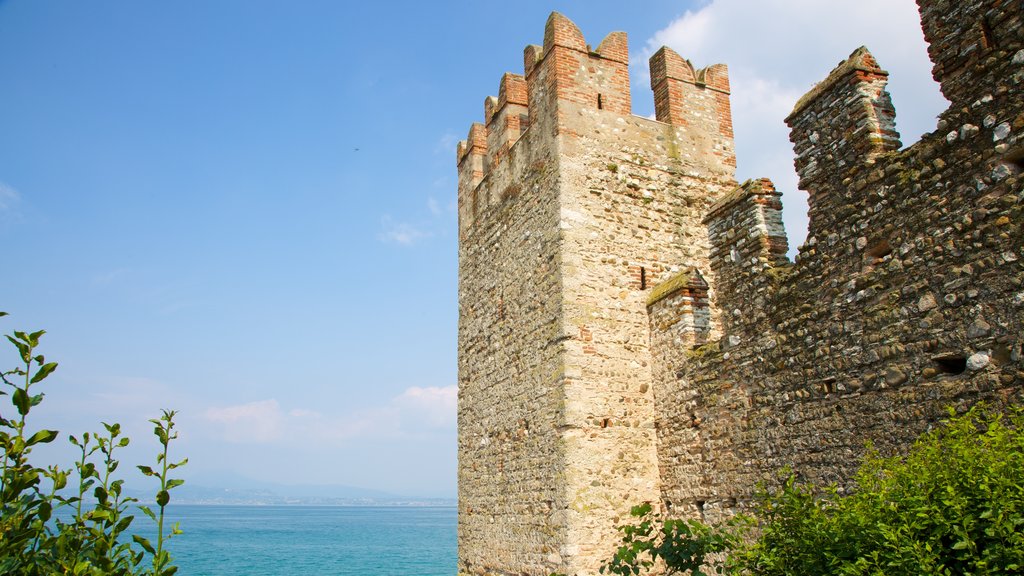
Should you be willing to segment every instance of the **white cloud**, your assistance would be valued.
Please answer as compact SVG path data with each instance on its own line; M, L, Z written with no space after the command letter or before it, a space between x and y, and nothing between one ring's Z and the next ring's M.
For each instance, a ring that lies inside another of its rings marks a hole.
M916 141L922 134L935 129L935 116L948 106L934 83L914 0L764 0L714 0L699 10L688 12L649 39L633 66L638 74L647 74L647 58L662 45L667 45L700 68L719 61L729 65L737 156L737 179L769 176L784 195L786 225L792 249L802 242L806 231L806 195L796 189L797 180L792 163L792 150L784 120L799 97L824 78L830 70L860 45L866 45L890 75L889 89L897 111L897 125L905 145ZM641 86L645 81L637 77L636 83Z
M261 400L231 406L208 408L202 418L215 426L215 435L230 443L259 444L290 442L304 442L309 438L340 444L353 439L409 438L440 433L450 433L455 430L457 399L457 386L443 387L410 387L384 404L352 413L328 415L320 412L303 408L284 409L276 399Z
M394 404L402 414L404 423L414 429L425 427L439 429L454 428L456 419L458 392L456 385L444 387L410 387L394 400Z
M284 431L284 415L277 400L271 399L220 408L209 408L204 415L207 421L220 425L223 439L233 443L266 443L280 439Z
M394 220L388 215L384 215L381 220L382 229L378 236L380 240L386 243L392 243L407 246L411 246L426 238L432 237L432 233L421 228L421 227L405 222L398 222Z

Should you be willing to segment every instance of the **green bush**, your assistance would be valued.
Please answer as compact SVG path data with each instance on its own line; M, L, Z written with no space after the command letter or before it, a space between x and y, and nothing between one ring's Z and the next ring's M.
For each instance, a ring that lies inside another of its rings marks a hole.
M766 575L915 575L926 574L958 575L1017 574L1024 572L1024 410L1012 409L1006 415L976 407L960 417L953 415L938 428L920 437L906 457L885 458L870 449L856 476L854 489L846 496L839 495L834 487L821 490L788 478L777 492L761 492L754 513L725 526L713 527L687 520L688 534L673 528L679 521L643 517L639 524L620 527L624 541L617 554L603 569L616 574L639 574L660 557L670 572L699 574L709 552L725 551L706 566L720 573Z
M695 576L704 576L702 569L715 555L735 549L740 542L738 530L719 530L695 520L667 519L654 512L650 503L631 508L631 516L638 519L638 524L619 526L623 542L613 558L601 568L601 572L622 575L634 575L649 570L658 559L662 560L668 574L688 572ZM722 573L724 568L720 563L712 562L710 567L717 573Z
M139 505L144 513L156 522L158 534L155 546L145 538L134 534L130 543L123 538L135 517L127 514L134 499L122 494L123 480L114 477L119 464L114 452L129 445L129 439L122 436L119 424L104 424L104 433L69 437L69 441L78 448L80 455L72 469L54 465L43 468L36 466L29 458L34 446L55 441L59 433L54 430L31 430L26 418L45 396L37 388L58 366L36 352L43 331L33 333L17 332L6 338L18 349L19 367L0 373L3 386L0 396L9 396L15 414L0 409L0 450L4 451L0 478L0 574L21 575L71 574L76 575L140 575L169 576L177 570L164 546L170 537L181 532L175 525L165 534L164 518L170 490L184 481L168 477L170 471L185 464L187 459L173 464L168 459L168 444L178 436L173 430L175 412L165 410L160 418L151 421L162 450L157 456L157 470L139 465L143 475L156 477L160 484L156 497L158 511ZM53 512L66 507L71 520L58 518ZM68 479L77 480L77 486L69 492ZM150 567L142 567L147 553L151 559ZM142 549L133 548L132 541Z

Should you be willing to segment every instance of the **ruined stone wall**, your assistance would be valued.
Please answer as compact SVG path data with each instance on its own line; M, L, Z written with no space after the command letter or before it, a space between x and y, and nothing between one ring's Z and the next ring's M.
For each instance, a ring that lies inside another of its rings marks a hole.
M676 514L718 519L749 497L755 484L787 465L808 481L846 483L868 440L885 453L900 452L953 406L959 410L983 400L996 405L1023 400L1024 367L1021 348L1024 329L1024 186L1020 174L1024 148L1024 47L1020 3L991 0L967 2L919 1L937 77L952 105L939 119L938 129L900 152L892 107L884 88L886 76L865 48L858 50L800 103L789 118L802 186L809 194L810 234L794 265L777 256L778 235L759 223L770 220L776 207L763 195L738 192L714 208L707 218L713 249L714 299L722 310L723 338L691 350L655 355L667 364L657 370L668 376L659 399L659 450L664 500ZM667 297L651 304L652 339L664 330L662 317L674 301Z
M952 407L1019 402L1024 394L1024 183L1020 174L1024 160L1024 48L1021 3L1002 0L918 0L936 78L952 103L934 132L902 151L884 71L865 47L857 50L797 104L789 119L801 186L809 195L810 234L795 263L787 260L779 194L766 178L735 184L728 73L722 64L699 70L667 48L650 58L657 120L631 116L627 37L615 32L592 50L573 23L554 13L545 26L544 45L525 48L523 75L506 74L459 149L459 571L470 574L594 574L615 548L615 530L633 503L660 500L672 514L719 520L747 502L756 484L788 466L810 481L846 483L868 440L884 452L900 452Z
M483 574L595 574L618 538L615 528L635 502L658 499L660 494L646 301L651 287L682 267L709 269L708 244L701 219L714 199L735 186L727 73L722 65L700 72L674 53L662 51L657 58L671 61L653 73L652 84L672 87L657 98L663 107L687 111L689 122L677 124L631 116L626 35L613 32L593 51L573 23L554 13L546 25L544 45L525 49L528 128L506 153L494 153L493 122L506 127L502 96L485 101L487 130L478 124L460 147L460 526L460 571ZM473 150L478 150L480 171L474 169ZM523 295L536 304L524 309Z

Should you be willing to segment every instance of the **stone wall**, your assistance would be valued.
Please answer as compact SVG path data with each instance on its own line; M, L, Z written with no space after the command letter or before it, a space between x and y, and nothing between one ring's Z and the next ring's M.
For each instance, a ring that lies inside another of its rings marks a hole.
M806 480L845 484L868 440L885 453L897 453L947 412L984 401L997 405L1021 401L1024 388L1024 186L1020 174L1024 158L1024 48L1020 2L920 0L923 24L943 92L953 102L934 132L902 151L883 69L865 47L857 50L797 104L789 118L801 188L809 193L810 233L795 262L789 262L779 194L767 178L736 184L727 68L721 64L699 70L667 48L650 58L657 120L631 116L627 36L615 32L592 50L574 24L557 13L548 18L543 45L525 48L523 75L504 74L496 97L484 99L484 118L459 145L459 571L466 574L594 574L612 552L630 505L654 500L676 515L719 520L747 502L756 483L789 466Z
M884 88L886 76L865 48L859 49L802 100L789 118L802 188L809 192L810 235L793 266L777 257L776 234L762 224L776 208L740 189L709 213L716 301L724 313L722 339L665 359L671 363L660 371L672 375L659 396L659 449L664 503L678 514L716 519L749 497L755 484L788 465L806 480L845 484L868 440L885 453L899 453L952 406L961 409L983 400L995 405L1021 401L1024 373L1020 340L1024 329L1024 189L1020 175L1024 125L1021 3L999 2L920 2L933 57L941 56L934 70L952 104L935 131L900 152L892 107ZM651 330L661 332L661 303L654 303Z
M475 125L460 149L460 411L460 571L479 574L595 573L618 537L614 529L635 502L659 499L660 487L646 302L652 286L682 268L710 269L707 237L701 219L716 198L736 186L726 67L697 70L673 52L663 50L655 57L672 65L653 65L652 85L671 86L657 101L689 119L678 124L631 115L627 38L613 32L593 51L574 24L556 12L546 23L544 46L528 46L525 51L526 116L530 127L502 154L490 149L513 139L492 134L507 125L509 97L488 98L485 103L488 125ZM502 86L507 95L520 76L505 75Z

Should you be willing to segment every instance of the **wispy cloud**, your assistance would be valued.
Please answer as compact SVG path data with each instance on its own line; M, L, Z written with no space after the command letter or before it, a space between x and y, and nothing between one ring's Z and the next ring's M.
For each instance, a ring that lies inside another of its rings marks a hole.
M454 158L456 145L463 138L452 131L447 131L439 137L434 149L434 154L451 154Z
M381 220L381 230L378 237L382 242L407 246L412 246L424 239L431 237L434 234L420 226L405 222L396 221L389 215L384 215Z
M797 178L792 165L792 150L784 120L798 99L857 47L865 44L891 74L889 87L898 113L897 120L905 145L917 140L921 134L935 129L935 116L947 106L930 74L931 70L914 0L764 0L756 3L745 0L712 0L697 11L689 11L650 38L632 66L637 74L646 74L648 57L664 44L701 67L721 61L729 65L739 178L770 177L784 194L785 218L791 246L795 247L803 240L806 229L806 195L797 191ZM758 45L756 50L749 49L752 41Z
M18 206L21 200L21 195L12 187L0 181L0 222L12 219L18 215Z
M402 416L405 424L414 429L421 428L425 426L432 429L454 429L456 419L458 392L457 386L452 385L444 387L412 387L407 389L392 402L395 407Z
M222 440L232 443L259 444L299 441L313 436L324 442L342 443L354 439L408 438L441 433L454 433L456 420L457 386L443 387L410 387L383 405L375 406L353 413L328 415L318 411L302 408L283 408L277 399L260 400L231 406L208 408L203 415L204 420L214 426L214 434Z
M94 273L91 279L91 285L98 287L110 286L126 276L129 270L122 268L115 269Z
M207 421L220 425L223 439L233 443L266 443L280 439L284 431L284 415L276 398L220 408L211 408L206 411L204 416Z

